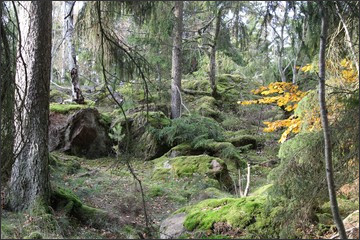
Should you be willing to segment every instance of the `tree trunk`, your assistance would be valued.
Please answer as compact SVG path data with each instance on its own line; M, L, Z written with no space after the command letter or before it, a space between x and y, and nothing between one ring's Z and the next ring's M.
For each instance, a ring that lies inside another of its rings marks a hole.
M171 93L171 118L175 119L181 116L181 101L180 92L181 88L182 68L181 62L182 54L182 43L183 21L183 1L175 1L175 8L174 12L175 16L175 24L173 32L173 39L172 62L172 70Z
M84 104L84 98L82 94L82 92L80 88L79 77L78 68L76 58L76 53L74 43L73 33L74 33L73 10L73 4L75 4L75 1L66 1L65 6L66 4L65 10L66 8L66 20L65 18L66 24L66 40L68 47L67 51L68 53L68 65L71 78L72 86L72 101L73 101L79 104Z
M211 48L210 59L210 73L209 71L210 84L212 91L212 95L215 99L217 96L216 77L216 49L219 35L221 22L222 14L222 9L221 7L218 11L215 25L215 33L213 43Z
M61 79L61 83L65 83L66 78L67 60L67 53L66 40L65 42L67 31L67 21L65 18L63 21L63 42L62 63ZM63 7L64 19L67 15L66 4L66 1L64 1L63 3Z
M16 82L20 90L17 96L17 101L23 101L16 113L19 118L16 118L16 128L21 130L21 136L25 136L26 140L17 136L16 141L17 145L22 145L21 150L17 156L12 169L9 198L8 206L13 210L18 211L34 207L38 204L48 204L50 195L49 172L48 130L50 79L52 20L52 1L34 1L21 3L27 10L20 8L19 17L22 21L20 23L20 33L21 37L24 41L19 49L24 59L25 66L19 59L17 63Z
M234 13L235 17L234 28L235 46L238 47L239 45L239 10L240 6L239 8L239 3L237 3Z
M5 26L2 20L2 15L3 3L1 3L0 10L1 43L1 51L0 56L1 62L0 71L1 69L0 76L1 81L0 84L0 117L1 115L0 122L1 129L0 140L0 144L1 176L1 180L4 184L9 180L11 173L11 168L14 161L13 151L14 143L14 132L15 130L13 118L14 116L14 109L15 79L14 68L15 62L15 58L11 52L9 41L6 34L5 30Z
M329 124L327 114L327 109L325 99L325 54L327 34L328 22L329 21L324 4L325 3L320 2L321 22L320 48L319 57L319 96L321 119L324 136L325 161L326 165L326 176L329 194L331 208L333 216L334 221L339 232L341 240L347 238L344 226L339 212L338 205L336 197L336 193L333 170L332 161L332 150L331 145Z

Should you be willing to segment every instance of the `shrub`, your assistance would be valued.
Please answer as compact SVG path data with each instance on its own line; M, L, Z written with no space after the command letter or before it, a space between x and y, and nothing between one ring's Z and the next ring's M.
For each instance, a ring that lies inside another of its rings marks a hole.
M165 127L161 129L157 129L153 128L152 131L155 135L160 141L166 141L170 145L174 146L183 143L188 143L194 146L197 142L208 139L212 139L216 141L223 141L224 139L223 133L224 131L222 127L214 120L210 118L194 115L178 118L171 121L171 125Z

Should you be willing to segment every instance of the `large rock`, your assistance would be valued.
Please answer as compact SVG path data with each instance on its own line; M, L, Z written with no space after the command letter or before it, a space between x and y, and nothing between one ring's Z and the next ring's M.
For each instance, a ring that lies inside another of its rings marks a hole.
M153 178L164 179L170 176L173 176L181 178L187 178L191 177L195 175L201 175L217 180L221 188L227 191L232 192L234 189L233 182L229 174L226 163L222 159L210 156L203 154L204 155L190 156L181 156L172 158L164 156L160 158L154 160L155 164L155 170L154 168Z
M160 230L160 239L176 239L180 236L186 232L186 230L183 224L186 218L186 214L184 213L180 213L171 216L166 219L161 223Z
M50 115L49 140L49 145L50 151L58 150L70 153L79 156L84 156L87 158L96 158L109 155L112 151L112 142L108 135L108 127L100 121L100 114L96 109L89 108L78 111L68 117L60 114L54 114Z

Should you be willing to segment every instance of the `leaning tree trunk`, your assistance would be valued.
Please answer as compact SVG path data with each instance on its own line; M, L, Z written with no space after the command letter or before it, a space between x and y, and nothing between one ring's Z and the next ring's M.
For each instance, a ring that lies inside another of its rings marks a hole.
M48 130L50 79L52 20L52 1L33 1L31 2L23 2L23 6L27 9L20 8L19 17L22 21L20 23L20 35L23 40L22 44L19 48L24 62L18 60L17 65L16 82L20 90L16 100L23 103L17 105L22 108L16 110L17 115L15 124L17 129L21 130L21 134L16 139L17 146L21 146L21 150L18 154L12 169L8 206L13 210L17 211L31 208L39 204L48 204L50 195L49 172Z
M182 73L182 67L181 63L182 53L182 43L183 21L183 1L176 1L175 4L174 14L175 16L175 24L173 32L173 39L172 62L172 70L171 93L171 118L175 119L181 116L181 98L180 94Z
M327 109L325 99L325 54L328 23L329 20L325 8L324 3L320 3L321 19L321 31L320 42L319 65L319 96L320 108L321 120L323 128L324 138L325 159L326 167L326 176L327 182L331 208L333 216L334 221L338 230L341 239L345 239L347 238L344 226L340 215L337 201L336 194L332 161L332 149L331 145L329 124L327 114Z
M82 94L82 92L80 88L79 78L78 67L76 59L76 54L73 35L74 31L73 8L75 1L66 1L65 14L66 20L65 18L66 24L66 37L68 57L68 65L71 78L72 86L72 100L77 103L80 104L84 104L84 98Z
M219 36L221 22L222 14L222 8L220 8L217 15L215 27L215 33L213 43L211 47L210 58L210 69L209 74L210 84L212 91L212 96L216 98L217 96L216 77L216 52L217 44Z
M14 59L15 59L10 49L9 41L6 34L4 22L3 24L2 19L2 13L3 3L1 3L0 10L0 17L1 39L1 50L0 57L1 61L0 72L0 115L0 124L1 128L0 141L1 177L1 181L5 183L9 180L11 172L11 168L14 161L13 151L14 143L14 123L13 119L14 115L14 105L15 83L14 65L15 65Z

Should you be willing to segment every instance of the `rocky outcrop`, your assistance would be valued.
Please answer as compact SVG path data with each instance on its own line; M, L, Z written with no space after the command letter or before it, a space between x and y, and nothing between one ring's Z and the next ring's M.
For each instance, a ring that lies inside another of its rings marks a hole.
M96 109L89 108L80 110L69 116L53 113L50 115L49 138L49 151L58 150L63 151L78 156L83 156L87 158L95 158L107 156L112 152L112 142L108 135L108 127L101 122L99 113Z
M186 230L183 224L186 218L186 214L184 213L178 213L180 214L176 214L169 217L163 221L160 227L160 239L176 239L186 232Z

